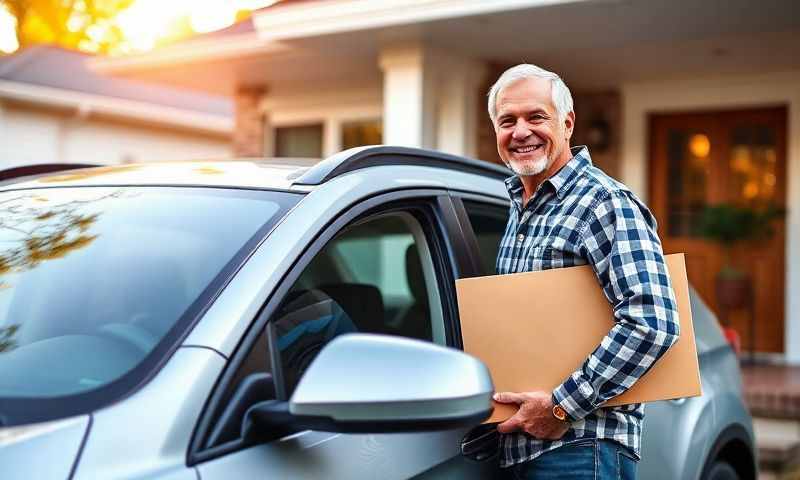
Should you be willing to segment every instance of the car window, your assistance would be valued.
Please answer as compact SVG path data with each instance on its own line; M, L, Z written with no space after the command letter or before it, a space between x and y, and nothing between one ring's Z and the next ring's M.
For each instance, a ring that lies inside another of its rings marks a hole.
M493 204L465 200L463 203L477 240L483 275L492 275L496 273L496 260L498 255L499 245L506 228L508 217L508 208Z
M445 344L444 323L435 271L424 233L418 221L409 213L392 213L355 224L343 230L312 260L289 291L283 305L270 321L274 332L274 342L280 362L286 394L290 395L309 364L324 345L337 335L354 332L377 333L415 338Z
M49 398L87 393L121 378L146 359L175 328L183 328L179 321L195 302L202 302L204 292L235 256L289 207L284 200L297 195L274 192L194 188L140 187L60 188L4 192L0 194L0 359L0 398Z

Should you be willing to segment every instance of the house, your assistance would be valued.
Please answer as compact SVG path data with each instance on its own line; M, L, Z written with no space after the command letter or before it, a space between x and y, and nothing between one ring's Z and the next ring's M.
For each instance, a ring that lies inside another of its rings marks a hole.
M230 140L233 127L233 102L228 98L101 75L88 68L87 61L91 55L49 46L37 46L0 58L0 170L23 165L50 163L113 164L140 161L173 160L230 156Z
M250 20L205 37L140 55L94 60L92 66L99 72L235 97L233 148L237 155L322 156L359 144L380 143L427 147L497 162L492 126L486 112L486 91L504 68L524 61L559 72L574 92L577 120L575 143L589 143L595 163L627 184L650 204L658 219L666 251L686 251L690 279L710 305L720 308L716 279L726 257L722 248L698 236L693 224L706 206L725 202L757 206L773 204L789 207L786 217L777 222L774 236L734 249L734 261L751 275L752 299L727 310L724 320L742 333L744 348L800 363L800 195L800 17L800 4L794 0L641 0L287 0L256 12Z

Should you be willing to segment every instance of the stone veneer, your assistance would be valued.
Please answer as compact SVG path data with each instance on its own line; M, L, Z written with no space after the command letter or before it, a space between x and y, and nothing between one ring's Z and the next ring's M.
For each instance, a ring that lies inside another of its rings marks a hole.
M265 93L265 89L261 87L241 87L236 90L234 101L235 105L235 126L233 134L233 154L237 157L261 157L266 155L265 148L265 130L266 124L264 115L260 110L260 102Z

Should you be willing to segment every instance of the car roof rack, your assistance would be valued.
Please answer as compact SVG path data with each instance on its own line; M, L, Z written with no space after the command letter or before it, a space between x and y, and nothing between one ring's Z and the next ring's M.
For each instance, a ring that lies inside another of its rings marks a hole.
M501 179L507 178L514 174L509 169L487 162L426 149L394 146L386 146L381 145L352 148L331 156L305 171L293 181L293 185L318 185L344 174L369 167L384 165L403 165L426 166L476 174Z

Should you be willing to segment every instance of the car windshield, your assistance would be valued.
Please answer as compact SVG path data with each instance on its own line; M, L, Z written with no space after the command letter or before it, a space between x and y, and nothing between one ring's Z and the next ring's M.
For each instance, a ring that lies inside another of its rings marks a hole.
M254 245L300 196L284 192L199 188L135 187L95 187L87 188L58 188L0 192L0 397L8 401L22 398L35 399L73 395L99 388L125 376L153 352L162 340L173 334L181 318L197 304L205 303L223 274Z

